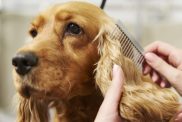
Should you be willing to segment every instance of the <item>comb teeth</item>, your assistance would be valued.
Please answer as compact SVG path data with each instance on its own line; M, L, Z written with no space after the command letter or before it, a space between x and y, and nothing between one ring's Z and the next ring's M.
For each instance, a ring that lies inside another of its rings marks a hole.
M145 60L144 61L144 57L143 53L144 51L140 44L132 38L132 36L128 34L126 30L120 21L118 21L116 25L116 26L111 34L111 39L115 39L120 40L121 44L122 50L123 55L132 60L132 61L138 69L140 71L142 71L143 64Z

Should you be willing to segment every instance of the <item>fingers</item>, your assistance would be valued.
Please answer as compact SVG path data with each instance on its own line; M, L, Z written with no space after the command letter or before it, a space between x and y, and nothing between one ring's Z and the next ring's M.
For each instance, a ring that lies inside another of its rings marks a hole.
M175 116L175 121L173 122L182 122L182 110L180 110Z
M116 65L114 65L113 68L113 77L111 85L106 94L104 100L104 105L105 103L107 107L107 104L109 107L112 103L112 105L114 104L118 104L120 100L122 94L123 84L125 79L124 74L120 66Z
M147 52L152 52L160 56L161 58L164 57L164 61L165 60L170 64L176 67L179 67L181 65L182 67L182 50L180 49L178 49L166 43L157 41L158 42L155 42L149 45L145 48L147 54Z
M182 71L179 70L173 67L167 63L159 57L153 53L146 53L145 56L146 62L156 71L161 75L168 81L169 81L172 86L181 94L182 92L182 84L181 86L180 82L182 79ZM154 76L152 78L154 81L159 78L156 77L159 77L155 74L153 74Z
M157 41L153 43L152 43L145 48L145 51L148 52L153 52L161 54L165 56L169 56L172 51L173 53L176 49L170 45L166 43L158 41Z
M153 70L151 70L150 75L152 79L152 81L159 85L159 86L163 88L167 88L171 87L171 84L163 77L161 77L161 75L155 71Z
M182 122L182 113L180 113L175 120L175 122Z
M113 77L111 85L108 90L106 94L103 102L100 108L99 109L98 113L96 117L95 122L100 122L104 121L111 122L111 121L116 122L121 122L121 117L119 115L118 111L118 107L122 93L123 88L123 84L125 80L124 74L122 70L118 65L114 65L113 68Z
M144 68L143 66L143 71L144 75L145 75L151 72L152 70L151 66L150 66L147 64L145 64Z
M160 85L162 88L170 88L171 86L171 85L166 79L162 79Z
M153 69L154 69L162 75L166 77L168 80L172 82L173 80L174 82L174 79L171 73L176 74L178 73L178 70L177 70L171 66L169 65L159 57L156 55L152 53L148 53L145 55L146 61Z
M160 81L159 80L160 78L156 71L152 71L151 77L154 82Z

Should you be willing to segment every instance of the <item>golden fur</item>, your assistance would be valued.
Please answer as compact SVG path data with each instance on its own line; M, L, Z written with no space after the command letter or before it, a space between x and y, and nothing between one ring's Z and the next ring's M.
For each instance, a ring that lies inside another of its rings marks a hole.
M105 94L110 84L112 67L114 63L120 65L125 73L126 79L123 94L120 105L120 114L126 121L135 122L166 122L170 121L179 108L178 98L176 94L167 88L162 89L138 72L130 60L123 56L119 40L111 40L109 34L114 26L114 21L103 12L102 10L95 6L88 3L80 2L70 2L68 3L54 6L43 12L32 22L31 30L34 29L38 31L37 36L33 38L32 42L19 49L18 52L34 52L39 59L38 65L34 68L25 76L20 76L13 70L15 86L20 95L19 94L18 122L49 122L49 108L53 106L56 110L56 117L55 121L68 122L93 122L103 98L99 91ZM69 22L73 22L78 24L83 29L83 33L75 36L71 35L66 35L64 29ZM30 98L25 98L22 89L26 87L29 87ZM96 88L95 82L98 86Z

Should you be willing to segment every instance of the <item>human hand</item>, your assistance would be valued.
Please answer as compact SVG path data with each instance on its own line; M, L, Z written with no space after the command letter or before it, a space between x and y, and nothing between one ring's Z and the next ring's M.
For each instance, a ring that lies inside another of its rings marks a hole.
M123 84L125 80L124 74L122 70L118 65L114 65L113 68L113 77L111 85L108 90L106 94L103 102L98 112L96 117L95 122L122 122L122 120L119 114L118 108L119 106L120 100L122 93L123 88Z
M180 49L175 48L168 44L163 42L155 42L146 47L146 51L145 58L148 65L144 67L144 74L150 74L152 78L153 81L157 83L162 87L166 87L170 84L174 87L179 94L182 95L182 50Z
M174 118L175 118L174 121L175 122L182 122L182 110L178 111Z

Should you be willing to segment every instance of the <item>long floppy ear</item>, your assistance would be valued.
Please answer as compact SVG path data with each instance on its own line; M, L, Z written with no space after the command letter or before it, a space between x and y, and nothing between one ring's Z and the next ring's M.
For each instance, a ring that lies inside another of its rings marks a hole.
M102 26L100 31L97 37L99 44L98 48L100 55L100 59L97 65L96 72L96 82L102 93L105 94L112 81L111 71L112 71L113 64L117 64L121 66L123 70L126 80L124 84L124 89L119 108L120 110L120 114L126 121L131 122L144 122L148 121L157 122L167 122L172 121L173 117L179 109L180 105L179 103L178 96L175 92L168 88L161 88L151 81L151 79L142 75L135 67L131 60L123 56L121 44L119 39L111 39L110 33L113 29L114 25L112 22L106 24Z
M97 65L96 72L96 82L99 87L104 96L107 90L110 85L111 81L111 73L113 65L113 63L115 63L121 66L122 66L123 62L120 44L121 43L117 40L112 40L110 35L114 29L115 26L114 23L108 23L103 25L102 25L100 29L99 33L96 38L98 40L99 46L98 44L98 49L100 56L101 56L99 61ZM118 58L119 56L119 60Z
M48 111L48 106L44 103L46 102L40 101L42 100L38 101L32 98L28 99L27 99L20 97L19 96L19 100L18 113L17 122L48 122L49 118Z

